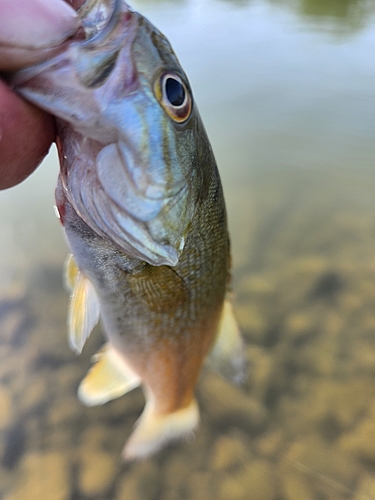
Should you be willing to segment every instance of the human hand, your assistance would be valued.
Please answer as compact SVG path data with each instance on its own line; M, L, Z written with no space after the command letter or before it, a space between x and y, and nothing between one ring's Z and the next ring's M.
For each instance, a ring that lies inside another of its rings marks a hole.
M62 0L1 0L0 11L0 72L16 70L42 61L53 55L64 40L77 29L78 19L73 7L78 8L84 0L69 0L70 6ZM4 189L18 184L34 171L48 152L49 148L55 137L54 118L41 110L28 103L16 94L0 79L0 189Z

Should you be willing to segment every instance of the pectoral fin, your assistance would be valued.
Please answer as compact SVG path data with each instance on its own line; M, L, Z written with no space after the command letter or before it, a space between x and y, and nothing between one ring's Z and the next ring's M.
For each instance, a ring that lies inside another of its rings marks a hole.
M95 290L92 284L84 274L78 270L73 258L67 263L65 276L67 285L74 288L71 295L68 313L68 331L69 345L76 353L80 354L87 339L98 322L100 314L100 304Z
M242 337L240 331L237 321L234 315L232 301L227 298L224 303L223 309L219 325L218 332L215 343L207 359L207 363L232 382L239 383L245 381L247 370L247 365Z
M64 264L63 281L65 289L69 292L73 291L79 274L79 270L77 265L72 254L68 254Z
M93 357L94 364L82 381L78 389L78 395L80 400L87 406L101 405L111 400L119 397L129 392L140 385L141 381L140 377L136 375L110 344L106 344L101 351Z

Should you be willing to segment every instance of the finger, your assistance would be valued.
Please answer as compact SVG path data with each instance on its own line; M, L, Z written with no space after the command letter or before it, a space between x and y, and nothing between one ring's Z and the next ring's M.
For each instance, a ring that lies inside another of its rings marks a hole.
M29 104L14 93L0 81L0 189L4 189L18 184L34 171L47 153L55 135L54 121L51 116Z
M63 0L1 0L0 33L0 69L5 70L12 70L41 61L54 53L60 44L77 29L79 21L75 10Z

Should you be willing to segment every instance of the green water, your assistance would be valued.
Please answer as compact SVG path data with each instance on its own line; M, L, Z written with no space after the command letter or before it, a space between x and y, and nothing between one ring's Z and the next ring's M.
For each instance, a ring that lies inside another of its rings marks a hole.
M197 388L203 423L194 440L174 447L142 463L123 466L118 457L144 402L139 390L99 408L83 408L75 398L75 389L89 367L90 357L100 344L100 331L96 331L79 359L68 349L65 331L67 296L61 286L61 269L67 250L61 229L53 211L53 194L58 168L54 151L36 173L19 187L0 193L0 496L6 500L178 500L182 499L287 500L375 500L375 266L375 3L367 0L284 0L244 1L183 0L162 2L140 1L133 4L169 37L188 75L219 164L227 201L232 241L237 313L246 339L249 362L249 380L242 389L233 388L208 371Z

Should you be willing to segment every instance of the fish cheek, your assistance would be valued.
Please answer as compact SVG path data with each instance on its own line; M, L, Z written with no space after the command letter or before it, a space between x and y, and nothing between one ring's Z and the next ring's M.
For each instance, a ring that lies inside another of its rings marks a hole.
M153 266L146 264L140 273L133 274L128 277L128 282L133 293L144 301L152 312L159 313L172 313L180 306L189 299L189 290L181 277L171 268L167 266Z

